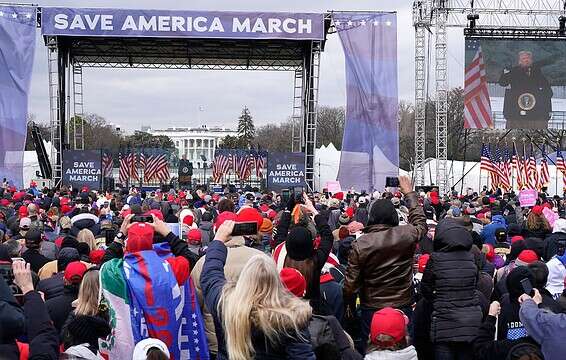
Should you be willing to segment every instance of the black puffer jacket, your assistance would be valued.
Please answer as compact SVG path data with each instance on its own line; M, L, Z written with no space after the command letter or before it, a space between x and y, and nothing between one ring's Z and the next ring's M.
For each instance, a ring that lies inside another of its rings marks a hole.
M472 342L476 336L482 320L482 313L476 288L479 271L475 263L473 255L470 251L473 241L469 232L457 222L451 219L447 219L440 222L436 228L434 243L434 250L427 264L421 284L421 290L424 297L433 303L433 309L430 334L432 342Z

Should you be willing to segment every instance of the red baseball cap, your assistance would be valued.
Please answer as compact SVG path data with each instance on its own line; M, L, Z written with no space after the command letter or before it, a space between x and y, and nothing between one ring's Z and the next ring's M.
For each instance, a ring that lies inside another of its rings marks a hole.
M4 206L5 207L9 206L10 202L8 199L1 199L0 202L0 206Z
M105 251L101 249L96 249L98 250L93 250L89 253L89 257L92 263L98 265L100 265L102 262L105 252Z
M511 238L511 244L515 243L517 241L524 240L524 237L520 235L516 235Z
M235 213L227 211L224 211L217 216L215 223L215 228L219 228L225 220L236 220L237 216Z
M128 230L126 248L126 252L135 252L152 249L154 232L154 228L150 225L146 223L134 223Z
M280 272L280 278L285 287L292 293L296 296L301 298L305 296L306 290L306 281L303 275L296 269L287 267L288 268L283 268Z
M388 346L392 346L400 342L406 335L406 326L408 325L409 321L408 317L400 310L389 307L386 307L374 313L371 323L370 332L370 339L372 343L387 347ZM392 338L385 341L379 338L382 334Z
M198 229L191 229L188 233L188 240L189 244L194 245L200 245L201 243L202 235L200 230Z
M259 230L263 222L263 218L260 213L256 210L252 208L244 208L237 214L236 221L239 222L256 222Z
M542 214L543 210L543 206L537 205L533 207L531 211L535 214L540 215Z
M430 257L430 255L428 254L424 254L420 256L418 262L418 272L423 274L427 264L427 263Z
M78 284L82 281L84 274L87 270L87 266L83 263L79 261L76 261L69 263L65 269L64 274L64 279L68 282L72 284Z
M539 258L535 251L531 250L522 250L515 262L516 266L527 266L527 265L539 260Z
M183 224L188 226L192 226L194 221L194 217L191 215L186 215L183 219Z
M153 214L154 215L160 220L163 221L164 219L164 217L161 211L157 209L153 209L149 211L148 214L149 215Z
M23 205L19 207L18 211L20 218L27 217L28 217L28 211L27 206Z

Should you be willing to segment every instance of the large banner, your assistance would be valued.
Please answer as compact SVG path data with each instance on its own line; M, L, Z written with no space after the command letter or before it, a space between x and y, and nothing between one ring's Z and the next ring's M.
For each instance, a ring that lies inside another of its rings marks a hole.
M101 155L101 151L97 150L68 150L63 152L63 175L62 180L63 184L72 186L80 189L85 186L91 190L101 188L102 176Z
M260 39L322 40L324 36L324 14L316 13L264 13L242 12L198 11L121 9L99 8L76 8L42 7L42 35L95 36L150 37L219 38Z
M215 151L213 163L211 164L214 182L218 183L222 182L223 177L225 181L229 175L233 174L237 177L239 181L248 181L253 175L258 180L263 179L267 162L268 155L267 151L261 150L231 149L216 149Z
M0 6L0 177L5 178L19 188L23 188L23 161L27 127L28 98L32 73L36 36L36 8L19 6Z
M465 57L465 128L529 129L563 129L566 121L566 43L562 40L514 40L467 38Z
M333 19L345 53L347 97L346 119L338 177L343 189L369 190L382 190L385 186L385 177L398 175L399 152L398 129L397 40L397 22L395 13L334 13Z
M278 191L284 189L288 189L294 187L306 187L305 176L305 153L275 153L269 152L267 184L268 190Z

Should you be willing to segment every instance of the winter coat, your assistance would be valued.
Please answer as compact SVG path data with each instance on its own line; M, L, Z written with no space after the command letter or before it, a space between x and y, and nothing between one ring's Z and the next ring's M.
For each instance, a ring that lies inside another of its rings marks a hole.
M558 254L559 247L563 252L566 247L566 229L562 229L565 231L554 232L550 235L544 239L544 246L543 259L548 262L553 256Z
M25 332L26 320L24 313L22 309L12 294L12 290L8 286L3 278L0 278L0 354L2 354L3 358L11 360L19 360L19 352L15 340L19 336ZM10 326L6 326L6 324L10 324Z
M562 293L564 289L564 280L566 277L566 266L562 263L558 257L554 257L547 262L547 266L549 271L546 288L551 294L556 300Z
M416 351L414 346L411 345L405 348L398 350L394 351L388 350L380 350L373 351L365 355L364 360L418 360Z
M366 227L369 217L368 209L365 207L360 207L358 208L357 208L355 213L354 220L361 223Z
M416 192L411 192L405 196L409 210L409 225L394 226L386 224L380 224L369 226L364 230L365 234L353 241L349 256L343 292L345 305L352 306L355 302L356 296L359 292L361 305L368 308L377 309L389 306L399 308L411 304L413 293L412 285L414 256L417 242L427 231L426 220L422 207L418 203Z
M41 268L51 260L48 259L39 253L37 249L29 249L22 253L22 258L28 263L30 263L30 267L33 272L38 273Z
M422 295L433 304L432 320L430 333L432 342L472 342L476 335L482 320L482 313L476 289L479 271L475 263L474 257L470 250L473 242L470 233L454 219L445 219L437 225L433 243L434 248L423 275L421 286Z
M213 317L218 343L218 360L228 359L224 333L218 308L220 298L226 279L224 273L224 267L226 260L228 251L225 245L220 241L215 240L209 246L202 272L200 282L206 306L211 312ZM310 342L303 339L310 339L310 335L308 331L308 324L305 324L304 328L300 329L300 336L294 335L281 337L280 342L277 346L272 346L265 336L259 329L252 327L251 332L251 341L255 351L255 359L301 359L316 360Z
M200 226L199 224L199 229L201 233L201 243L203 247L208 246L210 242L214 240L213 222L203 221L201 221Z
M71 235L77 236L81 229L89 229L95 236L99 234L100 230L99 219L96 215L86 212L88 213L81 213L74 215L71 219L72 226L71 231Z
M227 256L224 268L224 272L225 276L228 281L236 281L241 271L249 259L256 255L263 253L259 250L243 246L243 237L237 237L226 243L227 249ZM203 267L206 257L206 255L197 261L191 272L191 277L194 283L196 292L203 317L205 325L205 329L210 352L216 354L218 351L218 343L216 337L213 319L211 313L206 306L204 300L200 281L202 274Z
M342 322L344 311L342 288L332 277L329 273L320 276L320 286L321 298L323 302L329 306L330 310L332 310L332 314L338 321Z
M333 231L339 228L339 221L338 221L341 214L341 213L340 209L331 209L328 220L328 225L330 226L330 230Z
M44 297L46 301L50 299L58 296L63 294L64 286L64 272L60 272L46 279L40 280L37 286L37 290L44 293Z
M48 311L50 317L56 329L58 334L61 333L61 330L73 308L71 303L78 298L78 287L74 286L65 286L62 295L47 300L45 304Z
M535 341L541 345L541 349L545 360L563 359L566 352L566 343L564 340L566 337L566 314L554 314L538 308L536 303L530 299L523 302L520 309L520 318L525 327L527 332Z
M502 228L507 229L507 225L504 217L500 215L495 215L492 219L491 223L483 227L481 234L482 239L484 243L489 244L495 245L496 241L495 236L495 232L498 228Z

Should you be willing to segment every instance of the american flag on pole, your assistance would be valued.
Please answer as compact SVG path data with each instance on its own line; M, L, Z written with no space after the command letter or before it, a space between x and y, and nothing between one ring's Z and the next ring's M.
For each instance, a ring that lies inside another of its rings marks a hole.
M221 178L229 173L231 167L230 164L231 159L228 154L221 150L216 150L213 164L212 169L213 167L213 177L215 182L220 182Z
M562 173L563 179L563 192L565 188L566 190L566 162L564 158L560 148L557 149L556 161L556 165L558 170Z
M496 171L495 165L492 161L492 158L491 153L489 148L486 144L482 144L481 155L480 170L484 170L490 172L490 173Z
M539 189L543 187L547 186L550 181L550 177L547 159L546 148L545 150L545 146L543 143L542 152L542 158L540 164L539 185Z
M170 178L167 155L164 151L159 153L155 153L150 156L146 158L146 169L145 171L146 181L149 181L157 179L161 182L167 182Z
M102 156L102 176L105 177L110 177L112 176L113 164L113 160L112 155L106 152L104 152Z
M122 185L128 184L127 183L130 177L129 164L129 156L121 153L119 155L119 161L120 165L119 170L119 180Z
M501 176L501 185L505 191L509 191L511 188L511 161L509 151L507 147L502 153L502 161L500 162Z
M267 162L265 157L264 156L265 154L259 151L258 151L255 157L255 167L256 177L259 178L263 178L264 174L263 174L266 163Z
M137 181L139 180L139 176L137 168L137 156L133 149L128 156L128 163L130 174L130 178L134 180L132 181Z
M518 190L523 190L524 188L523 164L523 162L519 154L518 153L515 142L513 142L513 152L512 156L513 156L512 164L513 170L514 170L517 177L517 186Z
M473 59L469 65L465 68L464 103L464 128L470 128L474 129L481 128L493 128L494 124L487 84L487 78L483 56L479 40L470 40L465 43L468 51L476 51Z
M538 185L538 172L536 163L536 159L534 155L533 149L533 145L531 142L530 152L528 160L528 164L529 184L529 188L532 189L537 189Z

